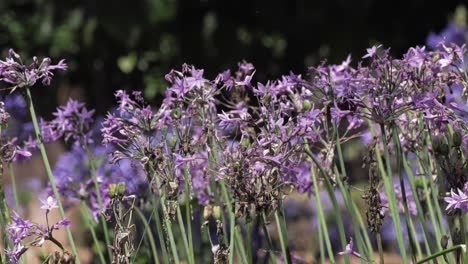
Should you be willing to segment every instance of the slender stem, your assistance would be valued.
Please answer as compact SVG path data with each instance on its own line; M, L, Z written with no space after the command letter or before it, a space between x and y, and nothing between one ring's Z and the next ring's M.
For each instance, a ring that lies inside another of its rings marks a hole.
M280 242L284 258L286 264L292 264L292 260L290 250L288 245L288 241L287 230L285 221L284 216L284 212L283 207L281 201L279 207L275 212L275 219L280 237Z
M324 238L322 226L319 221L318 227L319 241L319 247L321 263L325 263L325 253Z
M311 167L311 171L314 189L315 194L316 198L317 209L317 213L319 220L319 222L322 228L322 233L325 239L325 241L327 248L328 254L331 262L333 263L335 262L332 248L330 240L327 226L321 202L320 195L318 187L318 182L316 174L315 169L314 167Z
M267 243L269 250L269 255L271 258L273 263L276 264L276 257L274 253L275 251L272 240L267 227L267 219L265 213L266 212L262 212L262 216L261 214L262 220L262 226L264 234L266 238Z
M159 203L154 196L151 200L153 207L153 209L155 213L155 217L156 225L158 232L158 236L159 240L162 250L163 254L163 258L165 263L169 263L169 257L163 233L163 227L161 223L159 212Z
M380 261L380 264L384 264L384 259L383 250L381 234L380 232L377 232L376 235L378 248Z
M156 246L155 240L151 229L144 215L138 207L134 207L136 213L138 217L139 217L145 228L146 233L150 244L152 254L154 261L154 263L159 264L159 259L157 251Z
M249 264L252 264L253 259L252 248L252 223L250 220L247 224L246 222L246 237L247 255L248 260L247 258Z
M177 209L177 217L180 229L182 233L183 243L186 254L187 260L190 264L194 264L192 261L191 255L188 242L187 235L183 221L182 214L180 208L180 206L178 206Z
M6 199L4 188L3 177L3 162L0 161L0 220L5 248L8 248L9 244L11 247L11 244L8 237L8 233L6 231L6 225L10 223L10 218L8 205Z
M338 172L335 165L334 171L336 175L336 180L339 186L344 200L346 204L348 209L352 212L352 219L353 225L355 229L355 236L357 237L358 249L362 247L367 250L365 251L368 260L373 261L374 259L373 253L373 249L369 239L367 230L364 225L362 227L362 234L361 234L356 226L355 220L355 216L360 217L360 212L354 209L355 206L353 206L354 202L350 194L349 187L343 183L342 178ZM344 163L344 158L342 153L340 136L339 135L337 126L334 122L333 126L333 130L336 135L336 148L337 152L342 176L345 178L347 177L346 169ZM361 246L362 235L363 234L365 236L364 240L365 240L368 248ZM341 243L346 245L346 239L343 234L340 233ZM345 257L345 263L349 264L349 257L347 254ZM341 219L341 215L338 209L338 218ZM330 185L328 182L326 186ZM326 175L321 175L324 177ZM363 260L360 261L363 262Z
M392 213L394 227L396 231L397 241L402 259L404 263L409 263L406 254L406 250L402 234L401 232L398 232L398 230L402 230L401 225L399 213L396 200L391 168L390 161L390 154L389 156L387 141L384 134L383 127L381 127L382 131L382 137L385 157L386 161L387 169L386 171L381 155L380 148L378 144L375 145L375 152L377 160L379 170L383 179L384 183L385 191L387 195L391 213Z
M93 154L89 149L88 145L85 141L84 146L84 147L87 153L88 159L89 164L91 169L91 175L93 180L94 186L97 196L98 203L100 212L100 216L101 224L103 229L105 241L107 245L111 245L111 243L108 229L107 222L103 214L104 210L102 199L101 190L100 192L99 184L96 173L96 166L94 156ZM112 252L108 246L107 248L107 252L109 259L112 259Z
M26 92L28 105L36 135L38 141L41 154L46 171L55 197L57 201L59 207L59 211L62 218L65 218L65 214L61 200L56 186L54 177L48 159L46 150L42 140L40 129L38 124L34 107L29 87L26 87ZM79 256L70 228L66 226L66 231L68 239L74 255L76 256L76 263L80 264Z
M97 237L94 227L91 223L94 222L94 221L90 215L89 211L85 203L81 201L81 208L80 206L81 213L84 219L86 227L90 231L92 236L93 242L96 246L96 249L98 253L99 258L102 264L106 263L104 256L102 252L101 245Z
M9 170L11 182L11 185L13 192L15 204L15 208L16 212L19 212L20 208L19 202L19 198L17 190L16 179L13 164L11 161L9 164Z
M188 242L189 256L188 254L189 263L195 263L194 248L193 249L192 227L191 221L192 219L192 214L191 203L192 195L191 191L192 185L191 178L189 174L189 169L187 164L185 164L184 169L185 188L186 202L185 212L186 214L186 220L188 235Z
M394 143L397 165L397 169L399 177L400 185L401 190L404 209L404 213L408 235L410 248L410 254L414 264L415 261L416 263L415 246L420 256L421 254L418 243L416 246L417 240L417 236L412 236L412 234L415 234L413 225L411 219L409 215L409 210L406 192L406 189L403 177L402 168L402 160L401 156L403 155L401 148L400 140L399 139L397 130L394 125L391 132ZM386 139L383 124L382 126L382 135L384 146L386 143ZM390 160L386 160L388 166L389 162L390 164Z
M466 245L464 244L460 244L462 245L456 245L449 248L436 253L421 260L417 262L417 264L421 264L429 261L438 257L449 253L460 249L466 253Z

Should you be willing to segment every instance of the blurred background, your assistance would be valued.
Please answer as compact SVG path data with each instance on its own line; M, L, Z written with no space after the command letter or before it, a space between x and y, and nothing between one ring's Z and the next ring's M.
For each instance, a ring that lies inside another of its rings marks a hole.
M110 0L91 1L87 0L0 0L0 47L4 58L10 46L26 58L33 56L49 56L55 61L65 57L70 68L67 73L61 74L52 87L33 89L34 97L40 97L39 112L46 117L60 104L64 104L69 96L85 101L90 108L96 108L98 115L103 114L114 104L113 92L118 89L134 89L143 91L147 99L157 101L167 85L163 76L173 68L178 68L185 62L204 69L208 79L228 68L235 69L238 61L247 60L257 67L255 81L263 81L269 78L276 78L291 71L305 73L308 66L317 65L323 58L333 63L339 63L350 53L355 64L365 52L365 48L380 42L396 55L401 55L409 46L424 45L430 32L439 32L446 26L457 6L465 1L439 1L434 5L422 0L388 1L364 0L350 1L340 0L318 1L296 0L272 0L268 1L250 0L225 1L203 0L199 1L155 0L122 1Z

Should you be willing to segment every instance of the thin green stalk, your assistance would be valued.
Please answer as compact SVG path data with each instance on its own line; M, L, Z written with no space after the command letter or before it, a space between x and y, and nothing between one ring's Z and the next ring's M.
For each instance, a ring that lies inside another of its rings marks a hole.
M246 235L247 253L247 259L249 264L252 264L253 259L252 248L252 223L250 220L247 224L246 222Z
M319 241L319 245L320 255L321 263L325 263L325 254L324 237L322 227L322 226L319 221L318 227Z
M11 182L11 187L12 187L15 204L15 208L16 212L19 212L20 208L19 202L19 198L17 190L16 179L14 171L13 163L11 161L9 164L9 170Z
M282 204L281 205L281 201L279 207L275 212L275 219L280 238L281 249L282 249L284 259L286 264L292 264L292 262L290 250L288 245L288 241L287 230L285 221L284 216L284 212Z
M429 236L430 236L426 226L426 222L423 211L422 206L419 199L417 197L419 196L416 189L415 182L415 178L411 169L408 163L407 157L403 153L402 158L402 163L409 181L411 182L410 186L413 197L415 197L415 201L417 212L417 216L419 220L421 228L422 228L423 232L423 236L425 244L427 254L432 254L430 245L431 245L428 240ZM438 225L433 222L433 227L434 229L438 229ZM442 250L441 246L440 248L440 243L436 243L438 246L439 250ZM428 200L427 203L430 204L430 200ZM430 196L426 196L427 200Z
M382 243L381 232L377 232L379 233L376 233L376 236L378 248L380 261L380 264L384 264L384 257Z
M185 183L186 205L185 209L186 216L186 220L188 235L188 244L189 254L188 259L189 257L189 263L195 263L194 251L193 244L191 221L192 219L191 198L191 188L192 184L190 175L189 174L189 170L187 164L185 164L184 171L184 177L186 184Z
M228 209L231 228L231 232L234 230L235 231L235 217L229 194L227 188L223 179L219 179L219 184L221 188L221 193L224 200ZM234 245L235 241L238 241L240 254L242 259L243 263L247 263L246 253L242 243L241 244L242 238L239 232L235 232L234 235L231 233L231 237L229 242L230 248L230 252L229 259L231 264L233 260L234 249ZM210 160L214 158L215 166L219 166L220 161L217 155L217 145L212 137L211 141L211 147L212 153L209 157Z
M355 221L354 216L360 217L360 212L353 209L356 206L353 206L354 202L350 194L349 187L345 185L342 181L342 178L338 172L335 165L334 171L336 175L336 180L339 186L344 200L346 204L348 209L352 212L352 220L355 231L359 231L357 230ZM362 240L361 236L363 235L366 242L367 248L363 247L366 251L366 255L368 260L372 261L374 260L373 249L368 236L367 228L363 224L362 229L362 233L358 232L354 232L357 237L358 247L359 248ZM344 164L344 160L342 152L340 139L337 126L333 123L333 130L336 135L336 147L338 155L338 158L342 176L345 178L347 177L346 169ZM349 262L348 258L345 258L346 263L350 263ZM363 259L360 261L363 262ZM348 255L345 256L348 257Z
M97 237L94 227L91 223L91 221L94 221L90 215L89 211L85 204L81 201L81 208L80 206L81 213L84 219L85 224L87 228L90 232L92 236L93 242L96 246L96 248L101 263L104 264L106 263L104 256L102 252L101 246Z
M10 223L10 218L8 205L6 199L3 182L3 162L0 162L0 211L0 215L1 225L3 237L5 248L9 248L7 247L11 244L10 243L7 232L6 231L6 225Z
M240 258L242 263L248 263L247 255L245 251L245 248L241 231L239 226L235 226L235 241L237 244L237 245L236 249L241 258Z
M159 203L153 195L151 201L153 205L153 208L155 215L156 226L159 240L161 247L163 255L164 263L170 263L169 260L169 256L167 250L166 243L163 234L163 227L160 220L159 209Z
M154 263L159 264L159 257L157 251L156 245L153 234L148 222L145 217L143 213L138 207L134 207L135 211L137 215L140 219L143 224L149 241L152 254L154 261Z
M406 189L403 177L402 168L402 155L403 155L401 147L400 140L398 136L398 131L394 125L391 132L394 144L397 164L397 168L402 196L404 210L404 214L405 218L408 235L410 248L410 254L414 264L416 261L416 256L414 251L419 249L418 253L421 255L421 252L419 246L417 236L412 236L412 234L415 234L413 225L409 214L409 210L406 192ZM384 127L385 126L381 125L383 142L384 146L387 144L386 139ZM385 146L383 151L386 151L385 156L389 156L387 154L388 150ZM388 168L390 164L390 160L386 160ZM414 184L411 181L410 184Z
M317 214L319 221L320 224L322 228L322 233L325 239L325 241L327 248L328 253L331 263L335 263L334 256L330 240L327 226L321 202L320 195L318 187L318 182L314 167L311 167L311 171L314 189L315 194L316 196Z
M334 166L334 172L336 176L337 182L344 199L346 206L351 213L351 218L356 239L358 251L359 252L364 254L368 260L373 261L373 251L371 243L367 233L367 229L363 222L361 227L359 224L359 220L354 219L360 217L360 213L349 194L349 190L345 188L343 182L341 181L341 177L336 166ZM365 263L364 259L361 259L361 263ZM360 228L363 230L361 234ZM362 234L366 237L364 239Z
M263 231L265 235L267 242L269 250L269 254L272 260L272 264L276 264L276 262L275 249L274 249L272 240L267 227L267 219L265 213L266 212L262 212L262 216L261 214L262 220L262 225Z
M85 142L84 144L84 148L87 153L89 165L90 165L91 173L92 178L97 197L100 212L104 212L104 209L102 201L102 197L96 173L96 166L93 153L89 150L87 143ZM100 213L100 221L103 229L106 245L111 245L111 244L108 227L107 225L107 221L103 213ZM111 261L112 259L112 252L110 248L106 246L107 250L108 257Z
M189 248L189 243L187 237L187 235L184 224L181 211L180 208L180 206L178 206L177 209L177 217L181 233L182 233L183 243L186 254L187 260L190 264L195 264L192 262L191 253L191 252Z
M65 218L65 214L59 194L56 186L54 177L48 159L46 150L42 140L40 129L38 124L34 107L29 87L25 87L29 109L33 123L33 124L38 141L41 154L46 171L55 197L57 201L59 207L59 211L62 218ZM76 257L76 263L80 264L79 255L71 232L70 228L66 226L66 231L69 242L73 253Z
M456 245L441 251L436 253L421 260L417 262L417 264L421 264L429 261L436 258L460 249L464 252L466 253L466 245L464 244L460 244L462 245Z
M388 197L388 200L393 219L394 227L396 232L397 240L401 255L404 263L408 263L406 255L406 250L401 232L398 232L398 230L402 230L401 227L400 219L395 197L393 182L390 175L388 175L385 169L381 156L380 150L378 145L376 143L375 149L378 165L380 171L383 179L384 180L385 190ZM386 156L386 160L389 161L390 158L387 152ZM383 148L386 148L385 143Z

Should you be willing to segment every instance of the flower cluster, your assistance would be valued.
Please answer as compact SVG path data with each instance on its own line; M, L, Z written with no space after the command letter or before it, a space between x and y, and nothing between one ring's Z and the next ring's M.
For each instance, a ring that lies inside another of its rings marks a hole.
M25 87L31 87L38 81L42 81L42 85L50 85L54 70L66 70L67 66L62 59L58 64L52 64L50 58L44 58L41 62L37 57L33 57L33 62L29 65L23 64L20 55L16 53L13 49L9 49L9 56L4 61L0 59L0 78L5 82L13 85L13 89Z
M58 207L57 202L53 197L50 196L40 202L42 203L41 209L45 209L45 215L47 226L33 222L29 220L25 220L16 214L12 215L11 220L13 222L6 227L9 238L13 245L13 248L9 250L7 248L5 251L10 263L14 264L19 263L21 256L31 247L41 247L46 240L53 242L63 250L63 246L53 237L53 231L58 230L62 227L70 227L70 221L66 219L63 219L52 225L49 224L48 219L48 215L50 211Z
M62 137L68 142L71 138L75 143L83 145L92 143L91 132L90 130L93 119L94 110L86 110L85 104L72 99L69 99L66 105L58 107L56 112L52 113L55 117L52 121L46 121L42 120L41 125L42 135L45 142L50 142L55 141Z
M464 213L468 212L468 181L464 186L463 190L459 189L455 191L452 189L449 196L445 197L444 199L447 204L446 210L450 212L453 212L459 209Z

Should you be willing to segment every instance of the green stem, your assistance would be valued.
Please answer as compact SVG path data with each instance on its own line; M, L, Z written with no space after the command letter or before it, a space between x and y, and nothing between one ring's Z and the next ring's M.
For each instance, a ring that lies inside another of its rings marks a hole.
M404 209L404 213L408 235L410 248L410 254L414 264L416 262L415 247L419 255L421 255L421 251L419 247L418 240L415 232L414 227L409 214L409 210L406 192L406 189L403 177L402 168L402 155L404 155L402 152L400 141L397 130L394 125L391 132L394 144L397 164L397 169L399 177L400 185L401 190ZM382 136L384 145L387 143L384 131L384 127L382 124ZM388 166L391 160L386 160ZM385 157L389 156L386 152ZM384 148L387 153L388 149ZM414 234L415 236L411 235Z
M352 213L352 220L353 226L355 230L355 235L357 238L358 249L362 250L364 248L368 260L373 261L374 259L373 249L368 235L367 228L362 224L361 228L363 233L360 233L356 223L355 217L361 217L359 210L355 210L355 205L350 193L348 186L343 183L342 178L338 172L335 165L334 170L336 176L336 180L340 188L342 195L347 207ZM347 174L346 169L344 163L344 158L342 153L341 142L336 124L333 124L333 130L336 135L336 145L341 173L344 178L347 178ZM346 246L346 239L343 234L341 237L342 243L343 247L343 239ZM361 245L362 240L366 241L367 248ZM349 257L347 254L345 260L349 264ZM338 215L339 219L341 219L341 215ZM361 263L365 260L361 259ZM363 234L364 239L362 237ZM325 175L322 176L325 177Z
M65 218L65 214L61 200L55 182L47 155L47 154L42 138L39 126L37 120L35 111L31 95L30 90L27 86L26 88L27 102L28 102L29 108L35 131L44 165L55 197L57 201L59 207L59 211L62 218ZM76 256L76 263L80 264L79 256L70 228L66 226L66 231L68 239L74 255Z
M166 245L163 233L163 227L161 223L159 212L159 203L154 196L153 196L151 200L155 214L155 218L158 236L159 241L162 249L163 257L165 263L170 263Z
M187 240L187 235L184 224L181 211L180 208L180 206L178 206L177 209L177 217L179 225L179 227L182 233L183 242L184 248L186 252L187 261L191 264L193 264L189 247L188 238Z
M401 232L398 232L398 230L402 230L401 225L399 213L395 196L395 193L390 162L390 154L389 156L387 141L385 137L385 133L382 126L382 142L384 149L384 153L386 161L387 169L386 171L381 155L379 144L375 144L375 152L377 160L379 170L384 181L384 185L390 207L390 210L392 214L394 227L396 232L398 246L402 257L403 263L409 263L406 254L406 250L402 234Z
M251 264L252 264L253 259L252 248L252 223L250 220L247 224L246 222L246 235L247 253L248 263Z
M456 245L447 249L443 250L425 258L417 262L417 264L421 264L429 261L438 257L449 253L460 249L466 254L466 245L464 244L460 245Z
M102 197L97 177L96 170L96 166L94 156L92 152L90 151L86 142L84 142L84 147L87 153L88 159L89 164L91 169L91 175L93 180L94 186L97 196L98 203L100 212L100 216L101 224L103 229L105 241L107 245L111 245L111 243L107 224L107 220L105 218L103 213L104 211L104 207L102 201ZM112 252L108 246L107 249L108 258L112 260Z
M331 263L335 263L334 256L330 240L327 226L321 202L320 195L318 187L319 186L316 174L314 167L311 167L311 171L314 189L315 194L316 198L317 210L317 215L319 219L319 225L320 223L322 229L322 233L325 239L325 241L327 248L328 253ZM325 252L320 252L323 253Z
M9 164L9 169L11 181L11 185L13 192L15 204L15 208L16 212L19 212L20 209L18 192L17 191L16 179L14 171L13 163L11 161Z
M194 251L193 244L191 221L192 219L191 198L192 198L191 189L192 184L190 175L189 174L188 164L185 164L184 171L184 177L186 184L185 184L186 206L185 208L187 229L188 233L188 242L189 256L188 254L189 263L195 263Z
M159 259L156 247L156 245L152 231L144 215L138 207L134 207L136 213L138 217L139 217L145 228L146 234L148 238L150 245L152 254L154 261L154 263L159 264Z
M262 212L262 216L261 214L262 220L262 226L264 234L265 235L269 250L269 256L271 257L272 261L272 263L276 264L276 262L275 249L274 249L272 240L267 227L267 219L265 213L266 212Z
M284 259L286 264L292 264L292 260L290 250L288 245L288 241L287 230L285 221L284 216L284 212L283 207L281 201L279 207L275 212L275 219L279 234L280 238L281 249L282 249Z
M99 258L102 264L106 263L104 256L102 252L101 245L97 237L94 227L91 223L95 221L94 220L90 215L89 211L85 203L81 201L81 208L80 206L81 213L84 219L86 227L90 231L92 236L93 242L96 246L96 249L98 253Z

